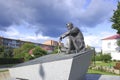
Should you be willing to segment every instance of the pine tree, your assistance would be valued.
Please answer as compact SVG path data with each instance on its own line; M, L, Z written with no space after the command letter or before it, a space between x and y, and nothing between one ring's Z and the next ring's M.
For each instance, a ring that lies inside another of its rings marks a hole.
M111 19L111 22L113 22L112 27L114 29L116 29L118 34L120 34L120 2L118 2L117 8L118 9L114 10L114 13Z

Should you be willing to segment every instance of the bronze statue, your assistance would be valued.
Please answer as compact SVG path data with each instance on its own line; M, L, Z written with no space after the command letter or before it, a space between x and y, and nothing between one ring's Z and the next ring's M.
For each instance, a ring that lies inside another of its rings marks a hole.
M69 24L66 24L68 31L61 35L60 37L60 41L62 41L62 39L65 39L63 38L68 37L69 41L68 48L63 47L65 48L62 47L61 50L62 51L66 52L68 54L74 53L77 52L77 53L81 51L84 51L85 50L85 46L84 39L83 35L79 28L75 27L74 27L72 23L67 23Z

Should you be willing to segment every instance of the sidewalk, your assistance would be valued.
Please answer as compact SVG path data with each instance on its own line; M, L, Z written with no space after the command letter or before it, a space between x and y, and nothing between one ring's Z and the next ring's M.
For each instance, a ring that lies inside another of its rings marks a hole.
M88 74L87 73L86 78L85 80L120 80L120 76L116 76L106 75L92 74ZM9 80L20 80L18 79L12 78Z
M120 80L120 76L105 75L95 74L87 74L86 76L86 80Z
M85 80L120 80L120 76L105 75L95 74L86 74L86 76ZM20 80L15 78L14 78L11 78L7 79L4 80ZM7 70L9 68L5 67L7 68L0 68L0 70ZM5 75L6 78L6 76L10 76L7 72L7 75L3 74ZM0 80L1 80L2 77L4 77L4 76L1 76Z

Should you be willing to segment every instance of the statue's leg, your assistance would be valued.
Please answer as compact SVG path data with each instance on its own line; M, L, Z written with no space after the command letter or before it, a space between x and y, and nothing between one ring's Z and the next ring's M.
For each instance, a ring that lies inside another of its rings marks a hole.
M73 43L75 47L76 52L79 52L84 50L85 49L85 45L83 40L79 38L73 38Z
M79 48L78 44L74 38L73 39L73 44L75 48L76 52L79 52Z
M85 49L85 45L84 41L81 41L81 43L79 51L85 51L86 47Z
M68 38L69 42L68 40L68 49L66 51L67 54L70 54L72 46L71 43L72 45L72 37L70 35Z

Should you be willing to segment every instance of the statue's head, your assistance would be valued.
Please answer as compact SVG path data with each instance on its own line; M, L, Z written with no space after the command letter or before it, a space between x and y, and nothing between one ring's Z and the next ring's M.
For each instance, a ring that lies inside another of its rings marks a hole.
M72 29L73 28L73 24L71 22L66 24L68 30Z

